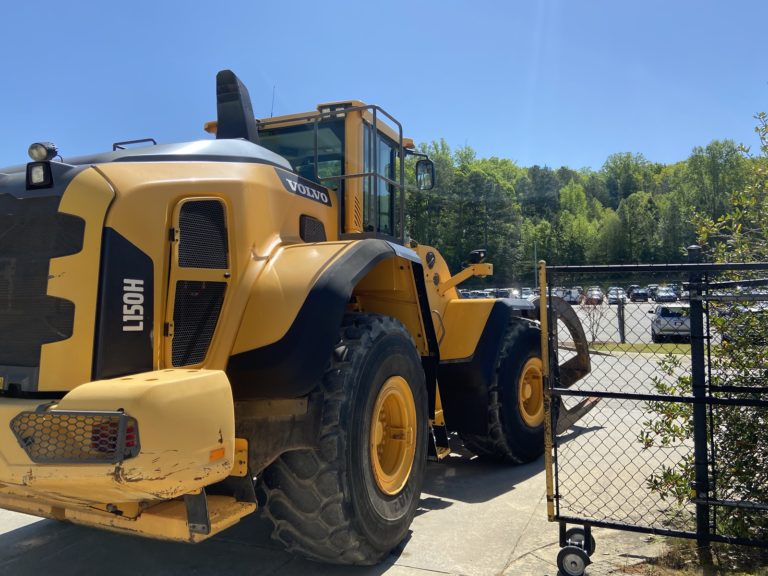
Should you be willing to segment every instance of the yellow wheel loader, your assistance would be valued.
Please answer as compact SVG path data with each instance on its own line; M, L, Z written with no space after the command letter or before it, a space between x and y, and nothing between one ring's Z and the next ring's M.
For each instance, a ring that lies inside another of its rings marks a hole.
M473 253L468 267L453 277L437 249L406 241L404 210L406 157L416 155L415 176L421 189L434 185L434 166L403 135L401 125L381 108L355 101L324 104L311 113L255 120L246 88L230 70L217 74L217 120L204 126L216 138L162 146L147 140L117 143L112 151L73 159L45 141L29 146L29 164L0 170L0 508L145 536L197 543L260 508L274 524L274 536L293 552L331 563L370 564L382 560L405 535L418 505L428 454L441 458L449 452L449 433L456 433L479 455L510 462L527 462L542 454L544 421L540 332L535 304L520 300L460 300L455 285L471 276L493 273L482 250ZM571 371L574 381L589 371L589 357L583 346Z

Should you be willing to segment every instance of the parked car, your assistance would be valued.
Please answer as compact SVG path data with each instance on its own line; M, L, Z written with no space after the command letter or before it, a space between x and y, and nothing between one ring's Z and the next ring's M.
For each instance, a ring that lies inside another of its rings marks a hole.
M479 299L488 298L488 296L485 290L470 290L468 294L468 298L473 299Z
M574 287L567 290L563 300L571 304L577 304L582 302L583 298L582 291L580 287Z
M609 289L607 296L607 300L609 305L622 303L622 304L627 302L627 297L625 291L621 288L614 287Z
M532 298L533 296L533 289L529 287L523 287L521 291L521 297L527 299Z
M662 302L676 302L678 299L676 294L671 288L667 287L659 287L656 291L654 297L655 302L659 303Z
M670 304L658 305L648 312L654 315L651 324L651 340L656 343L674 339L686 342L690 342L690 306L687 304Z
M601 288L594 286L596 287L590 287L587 292L584 303L588 305L601 305L604 299L604 295Z
M520 298L520 291L515 288L497 288L495 292L497 298Z
M650 298L654 298L655 296L656 291L659 287L658 284L648 284L647 289Z
M649 299L649 295L647 289L638 287L634 289L630 295L630 300L633 302L647 302Z
M632 284L634 285L629 285L626 290L627 295L631 300L632 295L635 290L640 289L639 285Z

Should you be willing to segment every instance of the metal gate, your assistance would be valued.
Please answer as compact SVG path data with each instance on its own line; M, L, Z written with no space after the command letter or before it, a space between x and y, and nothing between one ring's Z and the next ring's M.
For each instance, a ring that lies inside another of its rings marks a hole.
M581 574L595 548L591 528L596 526L696 539L702 547L717 541L768 547L768 263L730 264L699 264L700 248L689 248L689 264L575 267L539 265L540 285L548 305L541 307L545 349L546 461L549 519L560 523L559 569L568 576ZM574 353L575 344L559 319L552 298L565 295L577 312L589 342L592 372L569 387L563 387L558 367ZM557 430L558 413L586 400L591 410L570 428ZM617 287L637 286L631 294L604 290L611 283ZM653 293L646 301L646 285Z

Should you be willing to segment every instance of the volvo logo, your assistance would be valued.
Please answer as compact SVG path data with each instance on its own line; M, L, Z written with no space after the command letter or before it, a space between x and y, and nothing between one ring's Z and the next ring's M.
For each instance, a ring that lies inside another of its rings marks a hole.
M277 170L277 173L286 190L292 193L323 204L331 208L332 204L328 190L325 187L294 174Z

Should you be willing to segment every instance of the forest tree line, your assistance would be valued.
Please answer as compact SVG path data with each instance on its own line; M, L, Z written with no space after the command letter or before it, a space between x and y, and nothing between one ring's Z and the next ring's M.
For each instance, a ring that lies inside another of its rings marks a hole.
M745 188L752 161L736 143L730 140L715 140L703 147L695 147L686 160L668 165L648 161L642 154L620 153L610 155L599 170L541 166L521 167L510 159L479 158L471 147L466 146L454 150L443 140L420 146L435 161L437 181L433 191L419 191L410 187L407 202L407 229L409 236L421 243L432 245L440 250L454 273L459 270L472 249L487 248L489 261L494 264L494 285L532 284L535 258L559 265L685 262L685 247L696 241L695 219L704 217L716 221L728 210L732 194Z

